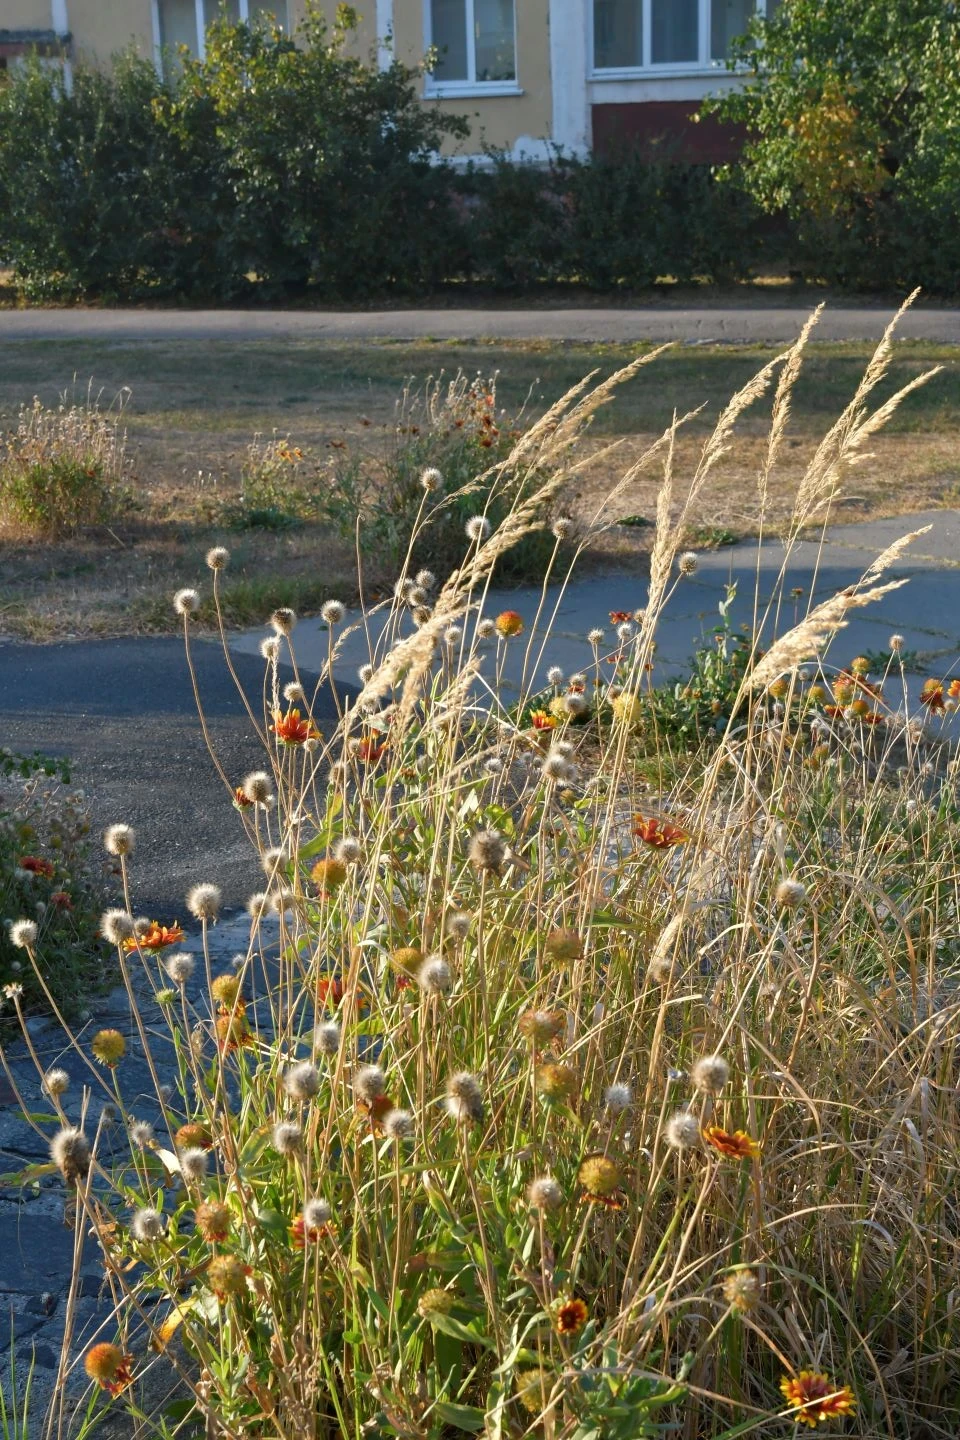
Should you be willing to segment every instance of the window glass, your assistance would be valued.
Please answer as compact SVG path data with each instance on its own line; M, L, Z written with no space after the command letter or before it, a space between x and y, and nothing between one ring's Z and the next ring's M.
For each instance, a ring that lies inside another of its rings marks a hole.
M514 23L514 0L474 0L475 52L476 68L475 77L477 81L509 81L516 79Z
M288 21L286 0L249 0L248 12L251 23L264 19L277 23L284 31L288 31Z
M711 0L711 59L719 61L726 59L729 53L732 40L746 32L749 23L756 12L755 0Z
M658 64L698 62L698 0L650 0L652 12L651 19L651 63Z
M204 0L204 22L207 26L224 16L232 23L238 22L240 17L239 0Z
M469 76L467 55L466 0L431 0L431 43L438 53L438 61L433 74L436 81L467 80Z
M159 0L158 8L160 39L161 47L173 53L179 45L186 45L192 54L196 54L197 40L196 8L193 0Z
M594 64L597 69L642 66L642 0L594 0Z

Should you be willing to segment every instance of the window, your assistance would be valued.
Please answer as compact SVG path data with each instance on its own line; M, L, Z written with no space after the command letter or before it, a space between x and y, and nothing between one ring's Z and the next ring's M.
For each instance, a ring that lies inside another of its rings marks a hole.
M710 70L722 64L728 57L733 39L745 32L754 14L773 16L782 0L593 0L593 30L594 70L651 70L669 67L676 70Z
M203 54L203 37L206 27L225 14L231 22L254 21L264 18L274 19L283 29L287 29L287 0L157 0L158 44L166 62L176 64L177 49L184 45L192 56Z
M435 87L449 86L453 88L477 85L516 84L515 27L514 0L428 0L429 43L439 54L432 78Z

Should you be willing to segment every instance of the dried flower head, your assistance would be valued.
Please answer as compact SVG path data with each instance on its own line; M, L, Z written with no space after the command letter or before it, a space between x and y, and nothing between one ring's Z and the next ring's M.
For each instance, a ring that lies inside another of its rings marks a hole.
M101 1342L92 1346L84 1355L84 1368L88 1377L109 1393L113 1395L118 1395L134 1382L131 1368L132 1356L123 1352L118 1346L108 1342Z
M126 1052L126 1042L124 1037L118 1030L107 1028L99 1031L93 1038L91 1045L92 1053L97 1061L111 1069L116 1067Z
M132 1120L129 1126L128 1134L131 1144L138 1149L146 1149L153 1143L154 1137L153 1127L148 1121Z
M551 532L556 540L562 541L568 537L572 531L573 527L573 519L568 516L562 515L554 518L550 526Z
M304 1060L289 1067L285 1072L283 1078L283 1088L290 1097L299 1102L306 1102L316 1096L320 1089L322 1078L320 1072L310 1061Z
M420 1316L429 1321L433 1316L449 1314L453 1307L456 1298L451 1292L438 1288L431 1288L422 1293L418 1300L417 1309Z
M569 927L556 927L547 934L544 944L545 955L554 965L562 968L570 965L583 956L583 944L577 932Z
M38 926L33 920L21 919L10 925L9 938L11 943L15 948L31 949L35 946L38 936Z
M587 640L593 648L597 648L604 640L605 631L601 628L597 627L590 630L587 635Z
M214 921L218 918L222 902L222 893L219 887L211 883L202 883L192 886L186 898L187 908L196 919L203 921Z
M552 748L541 763L541 773L544 779L557 783L562 783L568 779L571 769L570 761L559 751Z
M161 1212L153 1207L142 1207L135 1212L131 1220L130 1229L134 1239L142 1243L148 1243L158 1240L163 1234L165 1230L165 1219Z
M271 778L265 771L255 771L247 775L243 781L240 788L243 794L250 803L266 806L273 802L273 791Z
M206 1200L197 1207L194 1218L197 1231L206 1243L222 1243L228 1238L232 1223L232 1212L223 1202L216 1200Z
M109 909L102 914L99 925L100 933L109 943L120 946L133 939L135 934L135 923L133 917L123 909Z
M251 1273L249 1268L233 1255L226 1254L213 1257L207 1265L206 1274L207 1283L212 1292L222 1301L242 1295L247 1287L247 1277Z
M622 1082L614 1082L607 1087L604 1093L604 1102L605 1108L615 1114L621 1113L629 1108L633 1102L633 1093L629 1084Z
M382 1121L382 1126L386 1137L395 1143L399 1143L412 1137L414 1132L414 1120L410 1112L400 1108L395 1108L387 1112Z
M739 1312L746 1313L755 1310L760 1300L761 1287L757 1275L750 1268L739 1268L730 1272L722 1281L722 1292L729 1306Z
M67 1071L61 1068L55 1067L47 1071L43 1077L42 1086L43 1091L51 1097L58 1098L68 1090L70 1083L70 1077Z
M362 859L363 851L359 840L350 836L345 836L338 841L334 849L334 858L346 865L358 863Z
M175 1132L173 1137L175 1146L179 1150L194 1147L210 1150L213 1145L213 1135L209 1127L200 1121L188 1121L181 1125Z
M181 987L187 984L193 973L195 966L195 961L193 956L187 952L177 952L168 956L163 963L165 972L174 984Z
M520 1015L518 1022L518 1028L522 1036L536 1048L540 1048L549 1044L563 1033L566 1019L561 1011L527 1010Z
M354 1092L358 1099L365 1103L370 1104L386 1092L386 1077L384 1071L377 1065L367 1065L361 1067L355 1074L353 1084Z
M200 1183L206 1176L209 1162L208 1151L200 1146L190 1146L179 1151L178 1158L182 1177L186 1183Z
M455 939L462 940L468 935L471 923L471 917L464 911L451 911L447 916L445 922L445 928L448 935Z
M51 1158L60 1170L67 1184L75 1185L87 1175L91 1158L90 1144L82 1131L73 1127L67 1127L60 1130L53 1138L50 1145Z
M347 866L343 859L335 856L328 856L322 858L315 863L311 870L311 876L321 896L329 897L335 894L344 884L348 877Z
M491 532L491 522L483 515L471 517L466 523L465 530L467 537L471 542L479 543L487 539Z
M579 719L587 713L589 708L589 702L583 694L571 691L561 697L563 708L567 716L573 719Z
M787 878L781 880L776 889L775 896L777 905L784 909L791 910L798 908L803 904L806 898L806 889L803 884L793 879Z
M547 1062L538 1066L535 1073L535 1084L538 1093L551 1102L560 1103L568 1099L577 1088L579 1079L577 1071L569 1065L551 1062Z
M905 643L905 638L902 634L896 633L890 636L888 643L890 651L895 655L900 654L904 647Z
M464 1125L480 1123L483 1119L484 1111L481 1087L476 1077L469 1072L458 1072L450 1078L447 1085L446 1106L448 1115L459 1124Z
M269 623L277 636L289 636L297 624L297 617L295 611L288 607L279 607L271 614Z
M549 1407L555 1377L543 1366L516 1372L515 1379L518 1402L529 1414L538 1415Z
M695 1088L705 1094L718 1095L728 1082L730 1073L729 1065L723 1057L718 1055L702 1056L695 1064L690 1075Z
M314 1032L314 1037L317 1050L322 1054L328 1056L336 1055L339 1051L341 1035L339 1024L332 1020L328 1020L317 1025Z
M302 1144L303 1134L300 1125L291 1121L282 1121L274 1125L272 1132L272 1144L279 1154L285 1157L290 1157L299 1153Z
M328 626L339 625L343 620L346 613L346 608L343 603L337 600L329 600L321 607L321 617Z
M449 966L442 956L434 955L426 959L417 972L416 977L417 982L426 994L436 996L448 993L452 984L452 974Z
M303 1208L302 1215L305 1229L310 1239L317 1238L322 1231L329 1225L332 1219L332 1210L328 1202L321 1198L317 1197L306 1201Z
M229 552L224 546L215 546L208 550L206 556L206 565L214 572L221 571L226 568L229 560Z
M185 618L196 612L199 607L200 599L198 592L191 588L183 588L175 592L173 599L174 610L179 615Z
M435 467L427 467L421 472L420 483L425 492L432 493L442 489L444 481L441 471Z
M507 848L503 836L496 829L488 828L476 832L471 840L468 853L471 864L480 872L491 873L499 876L506 860Z
M621 1183L620 1169L616 1162L606 1155L595 1154L586 1157L579 1167L578 1180L583 1187L588 1200L607 1200L614 1196Z
M124 824L113 824L104 831L104 846L108 853L117 857L125 856L131 853L135 846L135 832L131 826Z
M478 619L475 632L478 639L483 640L492 638L496 632L496 628L494 620L489 618Z
M276 664L280 655L280 639L275 634L264 638L260 643L259 650L262 658L270 664Z
M530 1208L548 1213L558 1210L564 1202L563 1192L556 1180L548 1176L536 1178L530 1185L528 1191L528 1199Z
M416 573L415 580L416 586L425 591L429 591L433 589L436 584L436 575L429 569L423 568Z
M696 573L698 566L698 557L696 553L691 551L681 553L678 559L678 568L681 574L685 576L691 576Z

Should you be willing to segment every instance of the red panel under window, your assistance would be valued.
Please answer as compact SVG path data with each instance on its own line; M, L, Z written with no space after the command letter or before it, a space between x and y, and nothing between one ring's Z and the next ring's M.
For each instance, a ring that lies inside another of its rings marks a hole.
M737 158L745 133L742 128L723 124L713 116L696 121L690 117L698 110L696 101L648 101L592 105L593 149L600 156L608 156L622 149L640 147L665 160L680 163L722 164Z

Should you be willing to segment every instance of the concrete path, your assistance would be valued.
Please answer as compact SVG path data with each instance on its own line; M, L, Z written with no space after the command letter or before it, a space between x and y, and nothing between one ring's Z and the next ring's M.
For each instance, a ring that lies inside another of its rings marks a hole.
M403 340L542 339L564 341L632 343L674 341L686 344L780 344L793 340L816 301L813 296L806 302L776 305L672 307L666 304L625 308L565 308L401 309L349 312L325 311L66 309L0 310L0 343L28 340L178 341L185 340L301 340L360 341L376 338ZM819 341L877 341L895 310L887 303L828 307L815 332ZM898 325L899 338L947 344L960 344L960 308L925 306L911 308Z
M834 528L822 548L815 539L800 543L793 552L782 594L798 586L803 595L786 601L775 630L780 633L794 623L795 609L803 615L812 592L814 602L824 599L858 579L880 552L896 539L929 523L931 527L884 578L910 577L907 585L876 605L857 611L835 641L833 656L842 665L861 652L886 650L891 632L903 633L910 671L947 670L956 664L960 634L960 511L935 511ZM621 573L577 579L562 592L552 588L535 627L541 597L539 589L490 592L483 612L492 617L505 608L518 610L528 625L524 638L508 642L502 674L505 688L516 696L521 686L543 687L548 666L560 665L567 674L592 667L594 653L585 636L593 626L605 627L607 641L612 643L611 611L632 611L646 604L647 580L639 574ZM767 541L760 547L753 541L700 555L695 577L679 579L657 632L656 679L667 680L683 672L697 642L720 622L718 608L732 582L739 588L730 616L735 626L752 620L755 591L763 613L783 564L784 550L778 541ZM320 620L302 620L294 636L299 664L317 671L327 656L327 628ZM366 635L361 628L347 638L333 672L340 681L357 684L357 668L370 659ZM257 629L234 637L233 648L244 657L256 653L264 632ZM484 675L493 676L499 654L497 642L485 642ZM375 644L383 625L374 621L370 628ZM767 643L775 631L772 619L763 633Z

